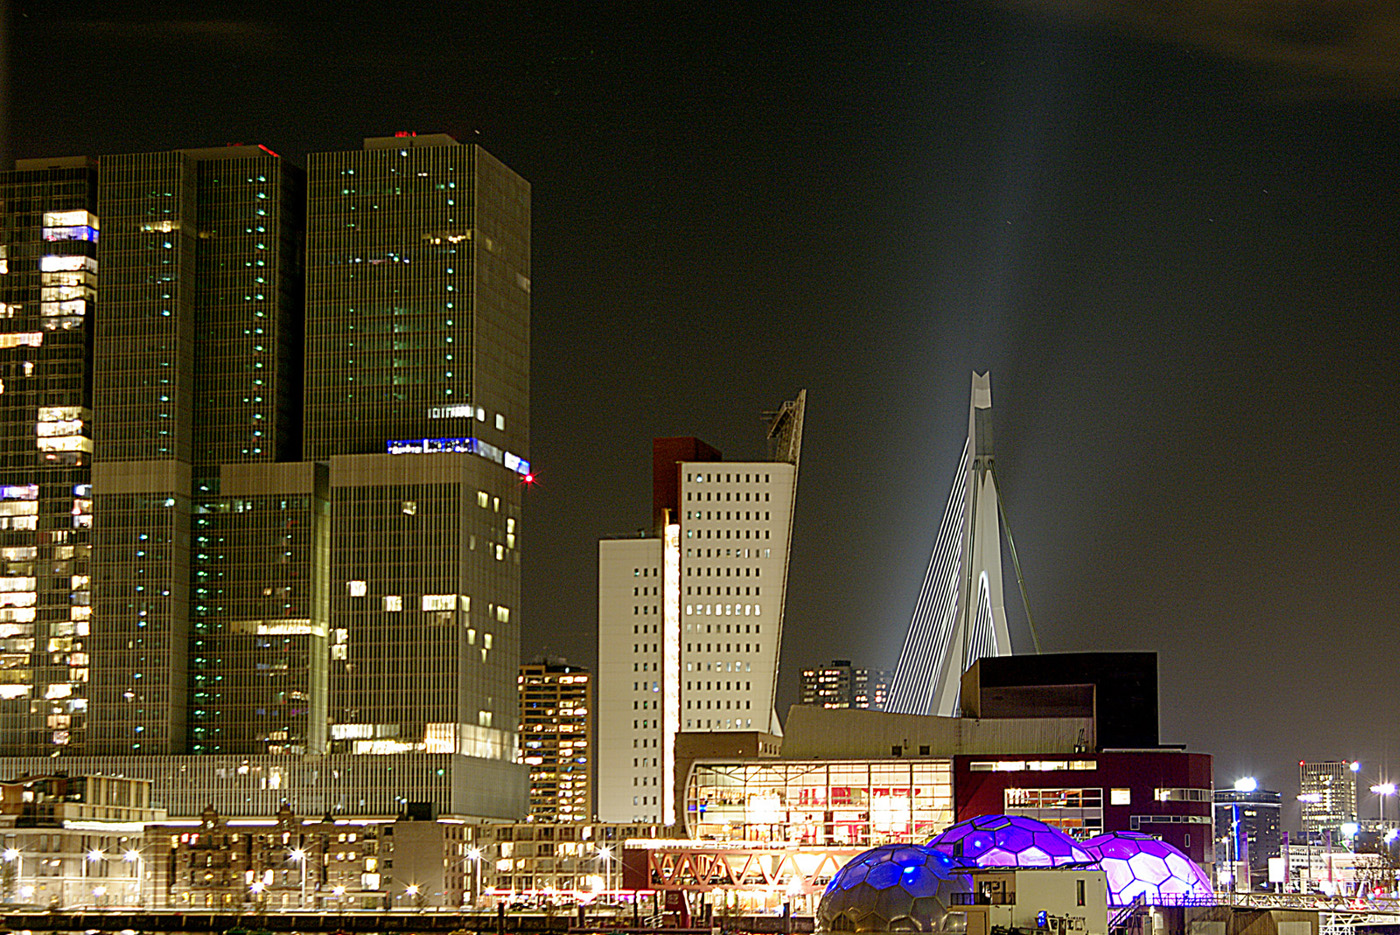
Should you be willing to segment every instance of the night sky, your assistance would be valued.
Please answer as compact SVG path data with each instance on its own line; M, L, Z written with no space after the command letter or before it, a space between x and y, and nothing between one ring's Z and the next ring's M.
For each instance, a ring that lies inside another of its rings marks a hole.
M442 131L482 144L533 183L533 458L540 480L527 496L523 651L591 665L596 653L596 539L649 523L651 437L697 434L736 459L763 453L762 410L809 390L783 659L782 710L795 699L799 668L835 657L894 667L961 449L971 370L992 370L999 475L1044 650L1149 649L1160 653L1163 739L1215 754L1218 784L1249 773L1293 798L1297 759L1361 758L1365 783L1400 776L1397 449L1396 313L1400 300L1400 15L1393 3L1051 0L928 3L926 12L887 13L878 4L788 9L516 4L12 2L12 149L18 157L260 142L293 159L399 130ZM1007 600L1015 639L1028 635L1008 561Z

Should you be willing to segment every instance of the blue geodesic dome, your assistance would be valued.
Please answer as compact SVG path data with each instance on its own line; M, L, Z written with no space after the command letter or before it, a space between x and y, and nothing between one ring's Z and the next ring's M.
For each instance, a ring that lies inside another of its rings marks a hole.
M1142 894L1149 904L1178 903L1185 899L1213 899L1213 887L1206 873L1177 848L1152 836L1135 832L1109 832L1086 840L1083 845L1105 872L1111 903L1125 906Z
M1046 867L1080 863L1092 863L1094 858L1070 836L1035 819L1017 815L984 815L954 824L930 840L927 846L956 860L982 867Z
M943 854L918 844L886 844L859 854L839 870L827 886L817 910L817 926L820 931L876 932L897 931L940 932L946 930L948 911L953 891L970 891L970 883L960 863Z

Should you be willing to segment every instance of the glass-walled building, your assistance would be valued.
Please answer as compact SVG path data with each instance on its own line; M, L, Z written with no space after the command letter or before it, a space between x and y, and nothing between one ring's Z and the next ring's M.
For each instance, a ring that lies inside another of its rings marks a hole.
M92 454L92 400L90 354L97 285L97 176L91 159L22 160L14 171L0 172L0 754L61 752L83 747L89 707L91 598Z
M0 247L0 480L0 748L6 772L34 771L57 747L72 754L69 769L114 770L171 784L172 795L234 816L264 805L219 783L192 789L196 777L287 776L255 791L318 810L404 809L410 802L461 815L506 818L524 811L526 787L517 738L522 492L529 475L530 185L483 150L442 135L369 138L361 150L311 155L305 171L258 145L48 161L0 175L4 227ZM257 758L205 765L163 758ZM288 760L342 755L356 765Z
M945 758L828 761L820 760L724 761L702 760L695 763L685 789L686 829L689 836L703 840L777 842L819 846L868 846L932 836L955 821L951 761Z

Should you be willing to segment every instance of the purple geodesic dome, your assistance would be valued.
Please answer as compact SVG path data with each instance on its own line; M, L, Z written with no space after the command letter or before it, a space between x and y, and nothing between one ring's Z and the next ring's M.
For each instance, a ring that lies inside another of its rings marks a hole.
M970 891L970 884L961 865L945 855L918 844L887 844L866 851L853 858L837 872L826 888L817 911L817 928L824 932L878 932L901 931L936 932L944 929L953 892Z
M1110 902L1125 906L1142 894L1149 904L1176 903L1186 899L1212 899L1213 887L1207 874L1177 848L1152 836L1135 832L1108 832L1086 840L1082 845L1099 863L1107 878Z
M1024 816L984 815L952 825L929 841L928 846L956 860L982 867L1044 867L1080 863L1092 863L1094 858L1070 836L1035 819Z

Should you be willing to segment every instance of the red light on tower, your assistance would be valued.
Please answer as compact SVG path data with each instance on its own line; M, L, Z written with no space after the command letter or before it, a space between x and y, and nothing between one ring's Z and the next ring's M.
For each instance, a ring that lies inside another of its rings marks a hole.
M533 473L526 473L523 477L523 482L527 485L532 485L535 481L535 477Z

